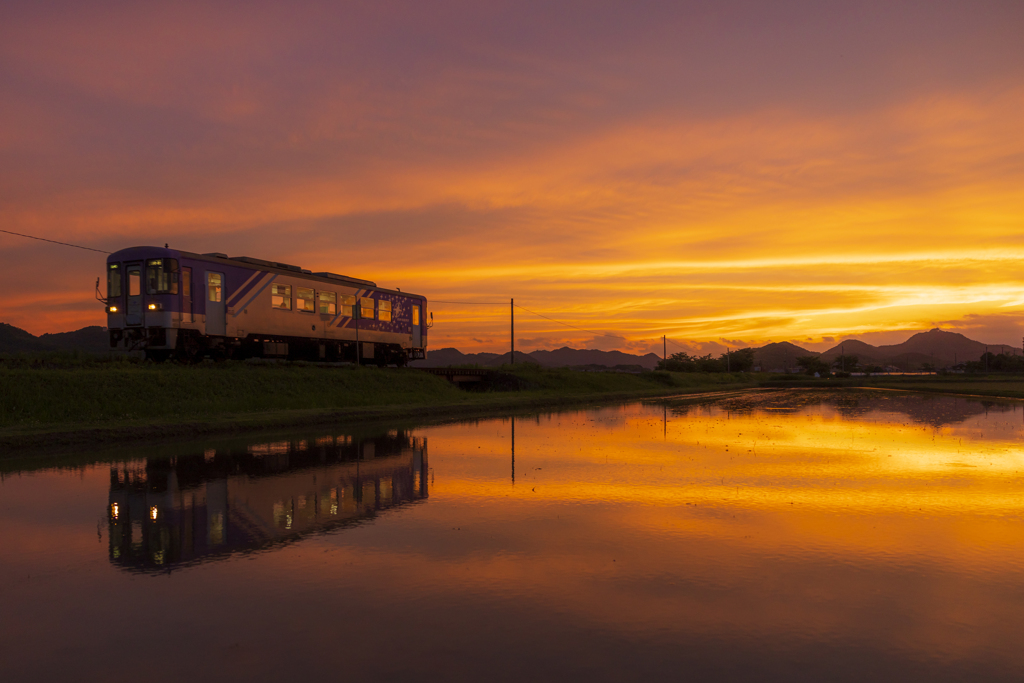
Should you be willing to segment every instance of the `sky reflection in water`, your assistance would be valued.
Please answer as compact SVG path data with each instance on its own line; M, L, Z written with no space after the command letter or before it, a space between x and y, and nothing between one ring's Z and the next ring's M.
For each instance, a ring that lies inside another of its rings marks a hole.
M798 680L1017 678L1023 670L1024 466L1024 409L1020 403L867 391L835 393L798 391L749 393L707 404L683 400L516 418L510 418L382 433L311 434L174 447L163 456L65 469L7 472L0 490L0 568L0 664L7 680L39 680L74 673L82 678L167 680L290 679L307 675L398 679L631 680L653 676Z

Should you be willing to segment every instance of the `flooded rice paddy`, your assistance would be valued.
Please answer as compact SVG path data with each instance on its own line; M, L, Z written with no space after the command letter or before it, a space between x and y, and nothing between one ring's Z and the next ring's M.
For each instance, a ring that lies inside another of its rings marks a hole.
M61 467L0 460L0 671L4 680L286 681L299 679L551 681L700 680L1020 680L1024 666L1024 403L875 391L747 393L712 401L676 400L417 428L341 430L69 454Z

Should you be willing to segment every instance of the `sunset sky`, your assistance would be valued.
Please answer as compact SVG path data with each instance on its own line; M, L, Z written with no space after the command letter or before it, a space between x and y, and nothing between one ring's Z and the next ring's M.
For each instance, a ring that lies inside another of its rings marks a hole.
M936 325L988 343L1020 345L1024 329L1024 7L1020 0L897 2L375 2L4 3L0 10L0 228L110 251L144 243L270 259L366 278L440 301L505 302L503 306L434 303L430 346L501 352L508 347L508 301L592 332L578 331L517 310L517 349L580 347L661 352L661 334L692 351L787 340L822 351L844 337L889 344ZM92 297L105 255L0 234L0 319L38 334L105 323L103 308Z

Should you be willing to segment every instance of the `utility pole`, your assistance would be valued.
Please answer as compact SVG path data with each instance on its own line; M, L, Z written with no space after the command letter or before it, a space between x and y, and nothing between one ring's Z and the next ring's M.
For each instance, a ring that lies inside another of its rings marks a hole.
M663 335L663 360L667 360L667 335Z
M727 353L726 351L727 361L727 372L731 372L730 365L730 355L729 348L726 344Z
M510 298L510 313L511 329L510 327L511 346L510 365L514 365L514 298Z

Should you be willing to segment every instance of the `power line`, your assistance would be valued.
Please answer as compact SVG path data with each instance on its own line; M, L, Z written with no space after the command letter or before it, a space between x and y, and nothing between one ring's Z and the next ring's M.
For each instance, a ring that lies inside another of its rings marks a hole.
M629 341L625 337L595 331L580 327L554 319L526 308L515 303L515 307L560 325L599 336L619 339ZM108 251L49 239L0 229L0 233L66 246L106 254L113 253ZM506 302L476 302L454 301L434 300L430 303L443 304L504 306ZM684 350L687 348L667 338L667 341Z
M559 321L516 304L515 307L545 319L567 327L590 333L598 336L611 337L628 341L627 338L617 335L602 333L579 327L560 321Z
M520 308L525 311L544 318L547 321L583 332L601 337L610 337L613 339L621 339L624 341L629 341L626 337L622 337L617 335L611 335L601 332L597 332L558 321L554 318L522 306L518 304L514 304L516 308ZM460 304L470 306L503 306L507 304L503 301L442 301L435 299L430 303L449 303Z
M454 304L471 305L499 305L503 306L506 305L506 302L473 302L451 301L431 300L430 303Z
M64 246L66 246L107 254L113 253L108 251L57 241L30 235L23 234L1 229L0 232L16 236L47 242Z
M515 307L560 325L599 336L620 339L628 342L628 339L622 336L598 332L577 326L554 319L516 304ZM106 254L113 253L108 251L78 245L0 229L2 233L45 242ZM481 305L504 306L506 302L474 302L434 300L430 303L441 304L472 305ZM686 349L670 339L668 341L685 350Z
M628 338L617 335L603 333L566 323L528 309L518 304L512 304L517 308L560 325L599 336L620 339L624 341L629 341ZM432 303L468 305L484 305L503 306L508 305L507 302L474 302L433 300ZM682 350L688 352L690 349L666 337L667 341Z
M673 344L679 348L687 352L688 348L678 343L673 340L666 337L666 338L668 342Z

